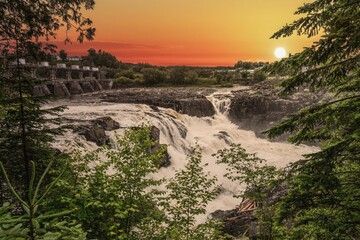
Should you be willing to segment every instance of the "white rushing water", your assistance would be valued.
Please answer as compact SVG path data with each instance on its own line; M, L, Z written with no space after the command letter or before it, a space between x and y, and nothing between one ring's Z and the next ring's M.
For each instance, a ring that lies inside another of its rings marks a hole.
M227 147L232 143L238 143L250 153L257 153L259 157L266 159L268 164L274 165L278 167L283 167L289 163L300 159L302 155L316 150L316 148L303 145L297 146L282 142L271 142L265 139L257 138L253 132L240 129L228 119L227 114L232 94L229 90L225 89L216 92L207 97L213 104L216 109L216 114L212 117L199 118L181 114L171 109L159 108L159 111L153 109L146 105L138 104L113 104L107 103L85 104L69 106L63 116L74 119L89 120L104 116L109 116L120 123L120 127L128 127L137 126L142 123L148 123L160 128L160 144L168 144L168 151L171 157L171 166L159 170L158 176L168 178L173 176L176 170L181 169L186 163L186 159L187 149L197 143L203 148L203 162L209 164L207 170L217 177L224 190L208 207L208 213L212 212L219 209L224 210L233 209L241 200L233 198L233 194L239 192L242 186L233 183L222 176L226 173L225 166L217 165L216 160L211 155L219 150ZM96 148L95 144L83 141L85 148ZM66 138L73 138L75 134L69 133L63 137L62 141ZM203 221L207 216L202 216L198 221ZM187 133L186 138L183 138L185 130ZM107 132L110 136L115 133Z

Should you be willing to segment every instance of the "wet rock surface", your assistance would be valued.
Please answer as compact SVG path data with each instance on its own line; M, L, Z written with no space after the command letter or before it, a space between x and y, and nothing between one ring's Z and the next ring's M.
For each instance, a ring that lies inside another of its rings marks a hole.
M94 125L90 124L92 125L80 125L76 131L78 134L84 136L87 141L90 141L95 143L99 146L106 145L104 144L109 144L110 142L109 136L107 136L103 128L98 126L99 125Z
M110 137L106 133L106 131L111 131L119 129L121 127L119 123L110 117L102 117L91 120L69 119L65 119L66 123L73 125L74 132L80 135L85 137L86 141L94 142L99 146L107 145L111 145L111 141ZM166 149L165 153L163 157L159 162L159 168L163 167L167 167L171 165L171 158L167 151L167 144L160 144L160 131L157 127L153 126L150 133L150 138L154 143L154 144L149 151L152 153L155 152L161 148L165 148ZM130 129L137 129L140 127L134 127Z
M242 237L246 236L250 239L268 239L263 237L261 232L259 231L257 219L254 213L254 209L250 210L241 210L241 204L234 209L225 211L221 210L218 210L212 213L211 212L211 217L218 220L222 221L224 224L222 229L223 233L231 235L235 237ZM268 206L271 206L277 203L280 199L282 197L287 194L289 188L283 183L274 189L265 193L266 195L264 203ZM250 202L254 201L248 200L244 200L243 203Z
M250 238L256 237L257 233L256 229L257 223L256 218L251 211L245 212L241 212L236 209L226 211L218 210L212 213L211 216L215 219L223 221L223 226L222 231L227 234L231 235L235 237L246 236Z
M64 103L67 105L75 105L82 102L99 104L104 103L124 103L145 104L151 107L155 112L159 112L158 107L170 108L180 113L198 117L209 117L214 116L216 112L213 103L206 97L217 91L217 99L230 99L229 105L223 106L220 112L226 112L229 119L241 129L254 131L257 137L266 137L262 132L277 124L288 116L303 107L317 104L324 99L324 95L312 93L304 89L290 96L279 96L280 88L275 86L279 85L279 80L265 80L263 82L250 86L245 89L239 90L228 88L225 92L221 89L211 88L188 88L184 87L168 88L128 88L115 90L104 92L73 96L71 101ZM285 140L286 136L276 139L279 140ZM182 134L186 137L186 131ZM219 138L223 138L227 136L219 136Z
M105 145L106 144L110 144L110 140L109 136L107 136L105 131L109 131L118 129L120 128L120 124L112 119L111 117L103 117L88 121L83 121L79 120L80 124L76 126L74 131L80 135L84 136L87 141L90 141L95 143L99 146ZM70 120L68 119L68 121L72 121Z
M325 97L321 94L314 94L305 89L290 96L279 96L280 88L276 87L279 81L273 80L267 80L253 86L249 90L235 91L229 109L229 116L230 120L238 125L241 129L254 131L258 137L266 137L261 133L287 117L289 115L296 112L303 107L313 105L318 103Z
M102 127L104 130L109 131L115 130L120 128L120 124L114 120L110 117L101 117L91 121L92 123Z
M215 112L213 105L206 97L210 93L215 91L214 89L206 88L167 88L134 88L132 89L121 89L108 94L101 97L102 101L106 102L127 103L146 104L155 107L159 107L170 108L180 113L198 117L214 116Z

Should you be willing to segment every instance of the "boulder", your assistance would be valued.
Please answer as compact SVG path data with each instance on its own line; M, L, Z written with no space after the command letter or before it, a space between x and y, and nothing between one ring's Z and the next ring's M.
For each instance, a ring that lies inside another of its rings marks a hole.
M212 218L223 221L223 226L222 231L227 234L237 237L246 236L253 240L257 235L257 221L252 212L251 211L243 212L238 211L238 209L235 209L226 211L218 210L211 214Z
M257 219L254 215L254 210L258 207L255 202L247 199L245 199L239 206L234 209L225 211L219 210L211 213L211 217L218 220L222 221L224 224L222 230L225 233L231 235L235 237L241 237L246 236L251 239L264 239L261 232L259 231ZM267 206L271 206L275 204L285 195L286 195L289 189L285 183L283 183L273 189L264 192L266 196L264 204Z
M163 144L159 144L157 145L153 147L152 147L150 151L152 152L156 152L160 147L165 147L166 149L166 151L162 159L160 159L159 164L159 168L165 167L163 168L165 168L170 166L171 164L171 158L169 154L168 153L167 149L167 145Z
M95 142L98 146L100 146L111 143L109 138L106 134L104 128L101 127L96 124L91 124L87 125L80 125L76 131L79 135L83 135L87 141Z
M91 121L92 123L102 127L104 130L109 131L115 130L120 128L120 124L114 120L110 117L101 117Z
M119 129L120 127L119 123L115 121L110 117L101 117L87 122L84 124L78 126L75 131L76 132L80 135L83 135L87 141L95 142L98 146L101 146L106 144L110 144L110 138L107 136L105 131L109 131Z

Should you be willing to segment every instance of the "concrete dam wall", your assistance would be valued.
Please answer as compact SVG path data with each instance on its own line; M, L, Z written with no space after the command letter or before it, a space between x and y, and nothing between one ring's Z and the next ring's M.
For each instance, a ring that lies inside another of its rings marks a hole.
M109 79L103 80L92 79L90 80L56 80L39 85L34 87L34 96L40 96L53 95L60 98L66 98L75 95L94 92L106 90L111 90L113 83L113 81Z

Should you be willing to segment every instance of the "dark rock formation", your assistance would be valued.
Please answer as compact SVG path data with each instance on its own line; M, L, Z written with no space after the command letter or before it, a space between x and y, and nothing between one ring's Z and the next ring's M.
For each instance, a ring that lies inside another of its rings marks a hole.
M156 152L159 148L164 147L166 148L166 151L163 157L160 161L159 168L163 167L167 167L171 165L171 161L170 160L171 158L167 151L167 145L163 144L160 144L160 131L157 127L153 126L152 127L150 134L151 139L154 141L154 145L151 149L150 152Z
M110 138L106 135L105 130L108 131L119 129L120 127L119 123L113 120L112 118L108 117L101 117L90 121L85 124L82 124L77 127L75 131L76 132L80 135L83 135L86 139L88 141L94 142L99 146L105 145L106 144L110 144Z
M167 145L163 144L158 144L153 147L152 147L150 151L152 152L156 152L160 147L165 147L166 149L165 153L162 159L160 159L159 164L159 168L165 167L165 168L170 166L171 164L171 158L169 154L168 153L167 149Z
M111 117L101 117L91 121L92 123L102 127L104 130L109 131L115 130L120 128L120 124L112 119Z
M251 239L257 237L257 219L253 215L252 211L242 212L238 211L238 209L235 209L226 211L218 210L210 215L215 219L221 220L224 224L222 230L225 233L233 236L238 237L246 235Z
M185 114L192 116L201 117L212 116L216 113L212 104L205 96L214 91L210 89L202 89L196 92L196 89L176 88L150 88L146 89L138 88L132 89L122 89L115 92L102 97L102 100L108 102L128 103L145 104L151 106L152 108L157 107L171 108L180 113Z
M196 96L198 97L187 99L183 99L176 101L169 101L169 102L177 112L190 115L191 116L201 117L212 116L216 113L213 106L211 102L204 96Z
M103 89L102 85L98 82L100 81L94 80L89 81L91 82L91 86L92 85L94 90L97 91L102 91ZM107 88L110 89L111 89L111 87Z
M82 125L78 127L77 131L79 135L83 135L86 139L88 141L94 142L99 146L100 146L111 143L109 138L106 134L104 129L101 127L95 124L91 124L89 125Z
M218 220L222 221L224 223L222 231L235 237L239 237L246 236L251 239L269 239L263 237L264 233L259 231L257 219L254 215L254 211L253 211L256 207L249 210L244 210L243 206L246 208L246 203L255 203L250 200L244 200L240 205L240 206L234 209L225 211L219 210L211 213L211 217ZM288 187L283 183L278 186L270 191L264 193L266 194L264 204L267 206L271 206L277 203L288 191ZM257 206L257 204L254 205Z
M268 129L285 118L290 114L294 113L301 108L307 106L315 104L319 102L323 96L313 94L308 91L304 90L294 95L281 97L278 94L280 90L274 86L278 81L270 80L265 81L255 85L249 90L239 91L235 93L230 105L229 116L232 122L236 123L241 129L250 130L254 131L258 137L265 137L260 133Z

